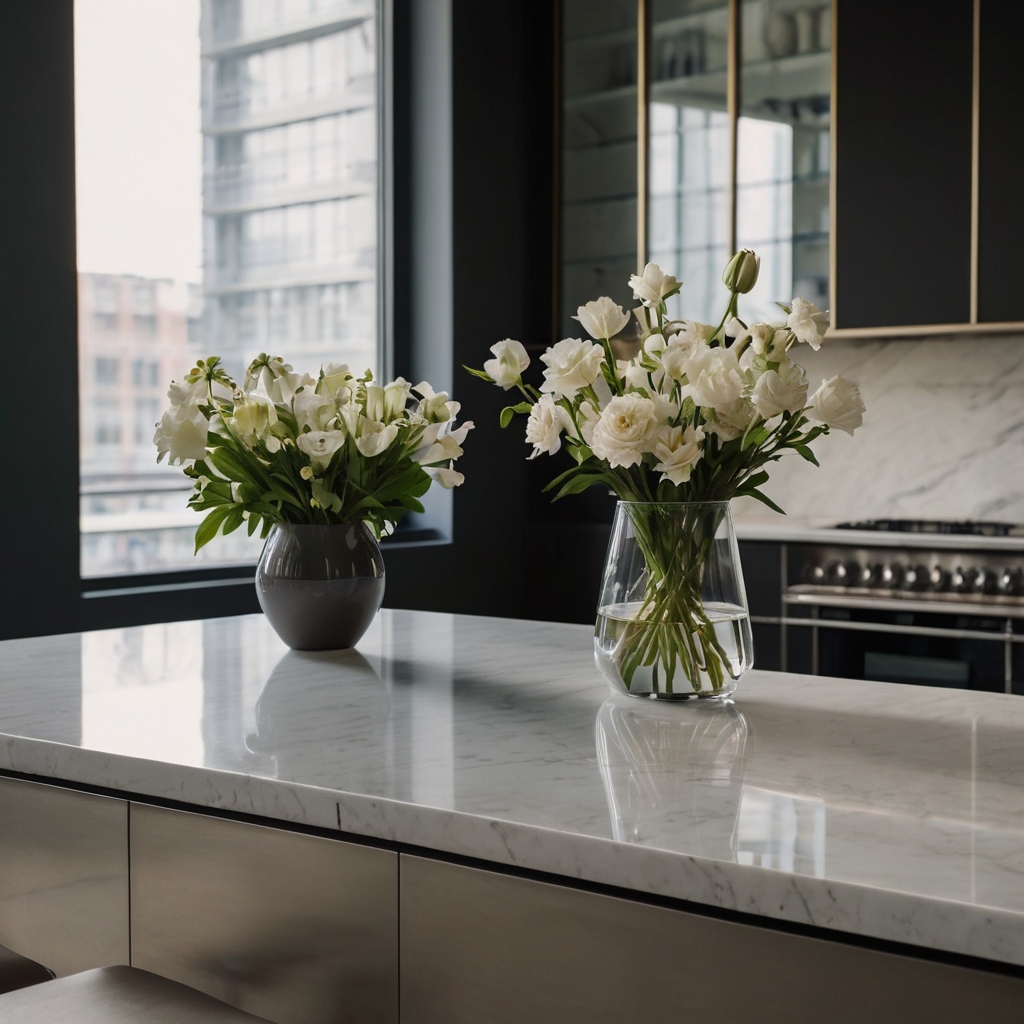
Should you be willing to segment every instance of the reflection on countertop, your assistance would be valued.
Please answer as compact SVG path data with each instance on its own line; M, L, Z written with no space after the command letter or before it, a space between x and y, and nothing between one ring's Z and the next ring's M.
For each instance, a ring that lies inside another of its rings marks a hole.
M735 704L666 706L609 693L592 662L590 627L384 610L355 652L289 653L259 615L0 643L0 769L329 829L792 921L1024 964L1024 704L1013 696L752 671L741 683Z

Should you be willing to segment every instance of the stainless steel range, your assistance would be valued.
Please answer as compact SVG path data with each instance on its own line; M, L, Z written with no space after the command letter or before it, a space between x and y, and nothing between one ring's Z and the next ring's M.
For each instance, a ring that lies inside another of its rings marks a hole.
M787 544L782 593L782 657L784 668L821 674L1024 693L1024 537L1020 527L1008 523L895 520L845 523L822 533L823 543Z

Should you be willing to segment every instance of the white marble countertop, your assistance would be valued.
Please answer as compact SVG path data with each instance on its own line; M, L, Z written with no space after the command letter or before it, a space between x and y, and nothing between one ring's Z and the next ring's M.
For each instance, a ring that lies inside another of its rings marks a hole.
M735 705L665 705L612 695L592 664L590 627L385 610L355 652L288 653L260 615L0 642L0 769L334 829L775 918L1024 966L1024 701L1018 697L753 671L741 682Z

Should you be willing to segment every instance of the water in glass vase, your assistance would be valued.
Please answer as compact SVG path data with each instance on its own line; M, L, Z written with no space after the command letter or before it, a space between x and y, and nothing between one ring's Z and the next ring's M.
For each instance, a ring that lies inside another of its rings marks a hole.
M599 608L595 630L595 658L600 671L616 688L637 696L677 700L697 697L724 698L734 691L738 680L752 665L752 640L748 612L742 606L721 602L704 603L703 635L685 632L681 624L644 622L637 617L644 602L634 601L607 605ZM696 673L683 668L681 661L701 661L705 665ZM697 653L697 659L673 656L673 649ZM648 652L637 662L636 651L641 644Z

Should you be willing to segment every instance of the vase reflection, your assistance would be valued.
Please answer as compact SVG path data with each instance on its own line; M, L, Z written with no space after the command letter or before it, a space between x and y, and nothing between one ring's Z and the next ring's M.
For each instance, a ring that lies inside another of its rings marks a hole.
M272 759L274 774L280 778L309 778L311 771L319 780L349 788L368 787L372 792L387 773L389 742L388 724L391 707L389 692L372 663L355 649L325 651L288 651L275 666L255 705L256 732L246 737L246 746L255 753Z
M737 828L752 741L747 719L732 703L698 702L669 706L656 702L640 702L624 695L614 695L601 706L596 722L597 757L607 796L614 839L722 859L737 859Z

